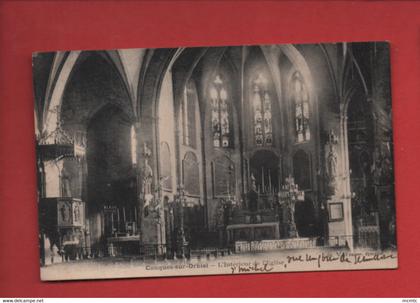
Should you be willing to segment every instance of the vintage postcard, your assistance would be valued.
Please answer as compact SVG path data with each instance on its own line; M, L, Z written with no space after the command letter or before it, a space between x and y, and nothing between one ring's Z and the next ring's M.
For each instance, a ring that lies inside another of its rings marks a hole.
M93 51L63 51L33 54L36 147L37 157L40 261L42 280L55 280L309 271L397 268L397 259L391 111L389 44L385 42L335 43L107 50Z

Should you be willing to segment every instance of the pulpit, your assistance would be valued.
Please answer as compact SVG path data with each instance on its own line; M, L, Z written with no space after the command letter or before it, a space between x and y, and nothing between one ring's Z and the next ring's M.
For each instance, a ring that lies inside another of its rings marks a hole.
M37 146L37 152L39 187L39 216L41 247L42 264L45 264L45 255L44 240L45 236L49 239L51 254L51 262L54 262L54 245L58 248L62 255L62 259L75 259L83 255L88 254L85 239L87 233L85 227L85 203L80 199L81 195L81 182L80 175L82 175L85 152L85 142L83 135L71 137L62 129L60 123L57 121L56 129L39 139L39 143ZM59 182L47 182L47 180L56 180Z
M56 198L43 198L40 200L39 211L39 219L42 226L42 231L46 233L50 239L50 242L56 244L62 253L63 260L81 258L86 252L84 251L86 247L85 242L85 203L79 199L64 197L58 197Z

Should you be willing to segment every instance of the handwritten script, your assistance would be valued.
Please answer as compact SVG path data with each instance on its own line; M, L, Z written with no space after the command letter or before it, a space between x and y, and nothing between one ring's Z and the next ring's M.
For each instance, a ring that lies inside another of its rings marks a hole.
M272 267L267 264L260 264L256 262L252 264L244 266L245 265L241 265L233 266L231 268L232 274L237 273L242 273L261 272L271 272L273 269L273 267Z
M308 253L300 255L290 255L286 256L286 264L300 263L311 262L316 262L319 269L323 263L331 263L335 262L340 263L354 264L355 265L364 263L373 262L383 261L387 259L395 259L398 257L391 253L367 253L369 254L357 253L336 252L334 253L328 253L310 254Z

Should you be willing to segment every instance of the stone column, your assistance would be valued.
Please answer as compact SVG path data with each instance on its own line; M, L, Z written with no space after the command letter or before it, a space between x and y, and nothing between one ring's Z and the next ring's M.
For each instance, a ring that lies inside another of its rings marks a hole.
M353 232L351 208L350 180L349 176L348 157L348 145L346 139L347 132L344 124L346 120L341 117L342 121L337 121L340 127L339 136L336 135L336 131L332 128L328 131L326 142L324 146L324 172L325 194L327 200L325 205L328 216L328 231L329 239L325 242L331 245L346 246L353 250ZM335 217L335 210L340 214Z

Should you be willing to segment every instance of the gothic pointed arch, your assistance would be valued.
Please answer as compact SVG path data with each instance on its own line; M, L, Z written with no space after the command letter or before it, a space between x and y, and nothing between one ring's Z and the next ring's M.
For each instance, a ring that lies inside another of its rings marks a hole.
M224 149L232 151L239 145L239 131L240 96L238 92L240 88L240 79L237 68L230 55L231 49L225 47L223 48L209 49L198 66L195 76L200 79L200 88L202 103L203 127L210 135L206 141L206 145L213 152L218 149Z
M248 54L245 62L244 73L245 91L247 103L247 115L252 122L251 127L248 131L251 135L248 143L255 147L271 147L279 144L278 134L282 128L282 121L274 121L272 117L279 113L279 106L280 100L273 79L271 71L268 65L267 59L262 50L258 47L252 47L248 50Z
M76 68L83 63L86 59L92 55L99 55L112 66L119 78L122 82L126 91L130 98L130 108L132 108L132 96L130 92L130 86L122 63L117 51L72 51L68 52L59 52L55 55L53 64L49 74L48 83L44 97L44 103L42 116L43 126L44 124L43 132L49 133L54 129L57 119L57 108L61 108L63 95L70 79Z
M69 76L62 95L62 100L57 113L60 117L61 122L64 126L67 124L76 124L87 125L90 118L104 106L108 104L113 104L123 109L130 118L134 118L134 113L132 110L130 95L125 84L118 70L104 56L97 52L84 52L78 59Z

